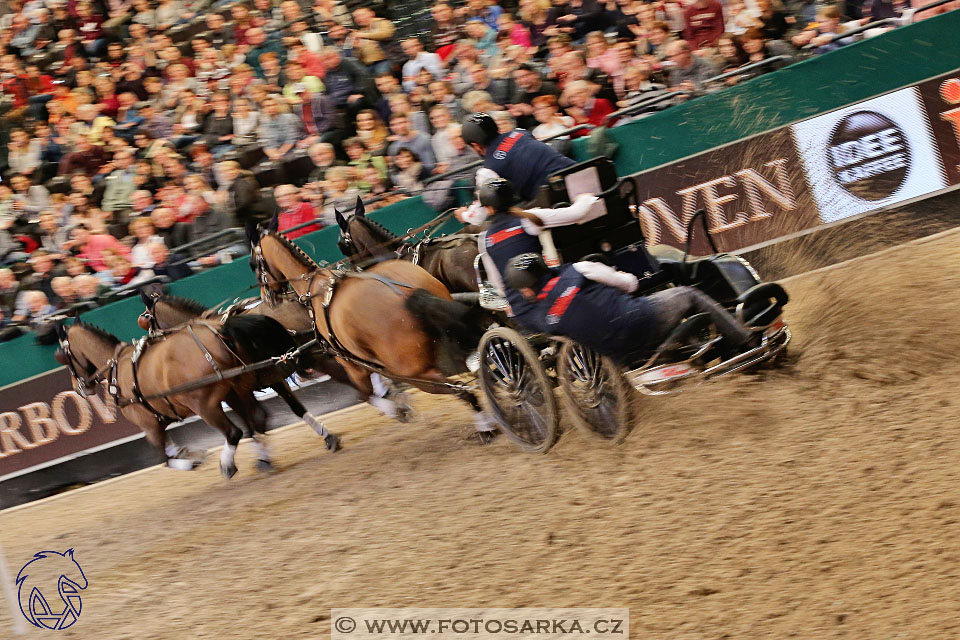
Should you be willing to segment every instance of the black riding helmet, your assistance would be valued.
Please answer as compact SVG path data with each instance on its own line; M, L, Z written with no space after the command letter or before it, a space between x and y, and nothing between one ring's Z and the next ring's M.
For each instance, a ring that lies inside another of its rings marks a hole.
M503 275L505 284L509 287L516 290L526 288L538 290L541 283L552 273L540 254L534 253L524 253L511 258L507 264L506 271Z
M477 112L469 116L464 122L462 126L461 135L466 144L477 143L483 146L488 146L499 134L497 125L493 118L488 114L484 112Z
M494 178L483 183L478 190L478 198L481 205L489 208L495 213L507 211L510 207L517 203L517 199L512 185L508 180L501 178Z

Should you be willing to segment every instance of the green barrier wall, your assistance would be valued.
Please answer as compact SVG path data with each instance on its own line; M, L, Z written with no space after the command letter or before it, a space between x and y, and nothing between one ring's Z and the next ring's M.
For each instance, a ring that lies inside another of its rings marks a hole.
M610 135L621 145L615 164L621 175L635 173L692 155L945 73L960 66L960 11L954 11L808 60L621 127L610 130ZM194 298L210 306L246 294L254 278L245 260L215 268L171 285L173 294ZM30 335L0 345L0 387L56 367L52 355L55 348L35 346ZM143 308L137 297L94 310L82 317L127 340L141 334L134 321ZM422 224L436 215L418 196L375 212L371 217L399 234ZM331 261L339 259L336 229L325 229L300 239L301 247L315 258ZM587 157L585 140L575 142L575 152L581 160ZM444 231L454 231L456 224L449 224Z
M666 110L629 124L611 129L609 133L620 146L615 162L619 175L625 175L645 170L826 112L960 68L960 11L953 11L804 61L744 83ZM573 145L578 158L587 159L586 140L580 139Z

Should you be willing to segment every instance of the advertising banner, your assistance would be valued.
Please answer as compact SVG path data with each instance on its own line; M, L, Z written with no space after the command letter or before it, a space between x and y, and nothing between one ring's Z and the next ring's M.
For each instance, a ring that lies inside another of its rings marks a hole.
M89 393L85 399L71 388L71 377L66 369L61 368L0 390L0 479L54 460L138 434L140 430L121 416L102 385L98 385L96 395Z
M960 184L960 71L923 83L918 87L924 104L943 163L949 183L953 185Z
M947 187L946 179L929 121L916 88L908 88L869 100L795 124L791 127L822 222L829 223L884 207Z
M639 208L638 216L648 244L666 244L681 248L685 244L688 224L695 210L705 209L709 228L720 249L728 251L798 231L819 224L817 210L789 129L783 128L638 175ZM698 229L694 251L701 254L707 250L705 235Z
M683 248L689 222L695 210L705 209L710 229L721 250L732 251L886 207L960 184L960 70L952 73L769 132L637 175L640 205L637 213L648 244L667 244ZM699 230L693 252L705 253L708 248Z

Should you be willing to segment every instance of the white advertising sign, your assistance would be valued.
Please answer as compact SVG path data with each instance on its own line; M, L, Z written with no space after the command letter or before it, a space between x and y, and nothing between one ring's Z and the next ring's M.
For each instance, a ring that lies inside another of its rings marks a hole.
M792 125L794 139L823 222L829 223L890 205L946 187L947 181L927 117L916 88L908 88L869 100Z

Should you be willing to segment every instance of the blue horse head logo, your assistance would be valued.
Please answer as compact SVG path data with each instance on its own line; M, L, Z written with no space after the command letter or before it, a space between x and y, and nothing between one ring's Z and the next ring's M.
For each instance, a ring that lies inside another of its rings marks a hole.
M19 602L21 611L27 620L36 627L54 630L65 629L73 625L80 616L82 605L80 591L87 589L88 582L81 568L74 558L74 550L70 549L63 553L52 551L43 551L35 554L34 558L21 569L16 579L16 583L19 589ZM54 593L59 596L61 603L57 602Z

